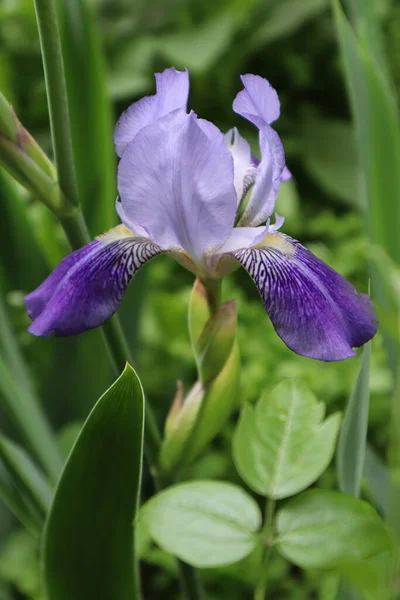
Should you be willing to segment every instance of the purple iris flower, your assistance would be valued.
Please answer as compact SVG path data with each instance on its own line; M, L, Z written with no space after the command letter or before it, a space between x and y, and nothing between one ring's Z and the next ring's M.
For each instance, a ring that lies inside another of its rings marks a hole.
M27 310L33 321L28 330L35 335L46 336L53 332L59 336L73 335L101 325L115 312L131 279L142 265L160 253L167 253L203 280L221 278L241 264L254 280L275 330L288 347L300 355L326 361L342 360L355 355L353 348L362 345L372 338L378 328L375 312L369 297L356 291L354 287L295 240L277 231L285 220L276 215L274 226L270 224L280 184L290 177L281 140L271 125L280 115L280 105L277 93L266 80L256 75L242 75L243 88L234 100L233 110L254 124L259 130L260 160L253 157L248 143L235 128L224 135L215 125L186 110L189 88L188 71L180 72L172 68L156 75L156 94L135 102L122 115L116 127L114 141L119 158L117 210L122 223L66 257L42 284L25 298Z

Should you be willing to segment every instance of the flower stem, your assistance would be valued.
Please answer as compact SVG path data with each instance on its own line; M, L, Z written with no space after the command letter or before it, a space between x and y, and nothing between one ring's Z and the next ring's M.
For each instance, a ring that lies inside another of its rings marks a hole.
M268 572L267 565L270 559L272 551L272 546L274 531L274 519L276 503L274 499L268 498L266 503L265 518L262 534L263 541L265 545L262 562L263 565L262 574L258 582L254 592L254 600L265 600L269 573Z
M72 142L71 137L65 78L60 39L54 0L34 0L44 71L48 104L52 139L55 161L61 189L71 204L78 206L78 195L74 165Z
M53 0L34 0L44 68L53 146L60 187L71 204L77 207L69 216L59 217L67 238L72 248L76 249L88 243L90 239L84 217L80 209L76 182L66 89L65 78L56 12ZM118 319L115 315L101 328L113 367L118 375L124 367L127 360L132 363L128 346ZM145 447L154 480L157 488L165 487L166 482L162 482L157 472L157 468L161 439L154 415L148 401L146 401L145 436ZM192 567L179 561L179 571L182 590L187 600L199 600L202 596L195 571ZM139 598L141 592L138 588L137 593Z

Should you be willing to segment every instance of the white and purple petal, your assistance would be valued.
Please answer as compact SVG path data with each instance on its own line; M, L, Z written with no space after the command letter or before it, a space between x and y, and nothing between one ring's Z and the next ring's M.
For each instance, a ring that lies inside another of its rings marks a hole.
M264 125L260 130L260 142L261 160L257 168L257 172L254 186L251 192L250 198L245 210L238 225L251 227L259 225L265 221L273 212L281 180L281 176L285 163L284 149L279 136L269 125Z
M248 190L254 183L256 179L259 161L253 157L251 151L249 143L238 132L237 128L233 128L226 133L224 137L226 145L232 155L234 163L234 183L237 195L238 205L241 201Z
M256 284L268 314L277 333L289 348L300 355L324 361L336 361L345 359L355 355L353 348L363 345L375 335L377 328L377 321L374 308L369 296L357 292L352 285L296 241L281 234L267 235L262 246L233 252L232 255L242 264Z
M231 232L234 224L237 202L235 189L232 157L224 142L224 137L215 126L208 128L192 113L188 115L182 111L176 111L143 129L127 147L120 162L118 172L118 187L124 213L130 219L145 230L150 238L164 250L184 249L196 262L200 260L205 253L213 251L223 244Z
M123 226L118 226L92 242L67 256L38 288L25 297L26 310L33 321L28 330L33 334L39 336L47 336L54 332L58 336L74 335L101 325L113 315L119 305L127 286L138 269L146 262L161 252L160 248L148 240L133 237Z
M117 154L121 157L128 143L132 141L137 133L144 127L154 122L158 119L177 109L186 109L189 91L189 76L187 70L182 72L178 71L174 68L169 68L160 73L155 73L156 85L156 94L152 96L146 96L134 103L122 114L117 123L114 134L114 141Z

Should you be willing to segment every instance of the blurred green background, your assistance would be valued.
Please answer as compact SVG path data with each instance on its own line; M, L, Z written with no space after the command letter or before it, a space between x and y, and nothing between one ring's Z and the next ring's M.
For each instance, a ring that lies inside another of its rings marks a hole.
M257 151L257 132L232 112L232 101L241 87L240 74L250 72L265 76L278 91L281 102L281 117L275 125L282 138L293 179L282 185L276 212L285 216L284 232L294 236L364 292L368 290L368 246L365 224L361 166L346 91L332 8L328 0L95 0L89 3L78 0L59 0L58 7L66 70L79 191L92 236L100 233L117 222L114 210L116 161L112 145L112 128L120 113L135 99L154 92L153 73L169 66L189 69L191 85L189 107L224 130L236 125ZM37 339L26 332L29 321L23 307L23 295L35 288L68 250L62 231L48 212L0 169L0 280L2 293L0 342L3 359L7 359L4 330L11 325L29 367L28 379L54 425L66 450L71 446L78 425L114 378L98 330L67 339ZM119 311L143 386L162 424L173 398L178 378L188 385L196 378L187 329L187 306L193 277L169 258L161 257L150 263L133 281ZM243 269L239 270L224 283L224 299L235 297L238 303L240 347L243 361L242 398L251 402L286 376L301 376L330 411L345 407L360 364L359 358L332 365L317 362L292 354L274 333L255 288ZM44 80L34 10L32 0L2 0L0 7L0 89L14 107L23 124L51 156L51 146ZM23 598L40 600L36 541L22 531L7 509L0 503L0 600ZM371 400L369 438L379 457L386 454L393 381L380 333L372 342ZM272 559L269 598L329 598L334 581L310 573L304 574L277 556ZM394 0L371 2L397 98L400 92L400 7ZM211 598L250 599L257 556L238 564L206 573ZM237 415L185 476L239 481L230 456L231 433ZM177 598L171 562L161 550L146 549L144 588L148 598ZM19 442L22 437L0 406L1 430ZM324 475L320 484L328 488L337 485L333 466ZM144 493L150 493L150 482L144 478Z

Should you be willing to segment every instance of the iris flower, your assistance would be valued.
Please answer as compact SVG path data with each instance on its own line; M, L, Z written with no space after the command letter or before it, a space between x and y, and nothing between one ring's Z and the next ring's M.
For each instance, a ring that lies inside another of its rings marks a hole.
M214 124L186 110L190 82L188 72L170 68L156 75L156 94L141 99L130 106L121 116L116 126L114 139L119 161L117 211L122 223L66 257L40 286L26 297L26 308L33 321L28 329L33 335L46 336L53 332L58 336L73 335L101 325L115 312L133 275L149 260L162 253L167 253L205 282L221 278L241 264L256 284L269 317L277 333L289 348L300 355L326 361L343 360L355 355L353 348L362 345L372 338L378 328L374 308L368 296L357 292L353 286L294 239L278 231L285 220L277 215L273 225L270 221L281 182L290 177L281 140L271 125L280 115L280 105L277 93L265 78L250 74L241 77L244 87L233 101L233 110L256 126L259 134L260 161L252 155L249 144L234 128L224 135Z

